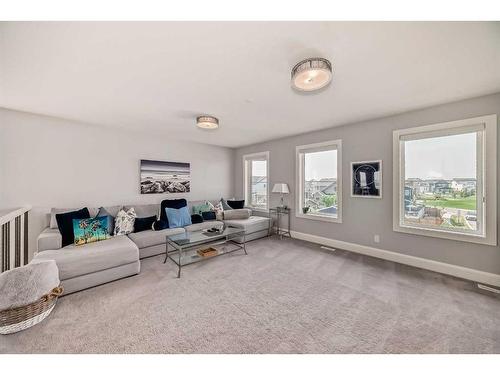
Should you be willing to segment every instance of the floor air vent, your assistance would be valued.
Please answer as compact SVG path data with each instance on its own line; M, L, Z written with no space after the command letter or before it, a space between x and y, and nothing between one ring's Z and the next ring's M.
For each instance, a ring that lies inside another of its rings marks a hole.
M334 251L337 249L325 246L320 246L320 248L325 250Z

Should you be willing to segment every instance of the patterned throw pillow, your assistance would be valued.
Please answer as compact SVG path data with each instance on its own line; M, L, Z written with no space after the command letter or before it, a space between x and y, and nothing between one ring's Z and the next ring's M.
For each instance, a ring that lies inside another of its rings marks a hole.
M216 219L219 220L223 220L223 215L224 209L222 203L223 202L219 202L214 208L214 210L216 214Z
M135 212L134 208L130 208L128 211L120 210L115 218L115 222L114 235L123 235L131 233L134 231L134 224L136 216L137 216Z
M208 205L209 209L209 211L215 211L215 206L209 201L205 201L205 204Z
M85 219L73 219L74 244L78 246L79 245L95 242L108 239L110 236L108 232L108 224L109 216L98 217Z

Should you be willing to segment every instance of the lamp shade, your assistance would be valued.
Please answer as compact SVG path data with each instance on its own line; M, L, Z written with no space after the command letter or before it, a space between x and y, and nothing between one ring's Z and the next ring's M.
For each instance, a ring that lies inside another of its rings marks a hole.
M289 189L287 184L285 183L275 183L272 190L273 193L278 193L287 194L289 193Z

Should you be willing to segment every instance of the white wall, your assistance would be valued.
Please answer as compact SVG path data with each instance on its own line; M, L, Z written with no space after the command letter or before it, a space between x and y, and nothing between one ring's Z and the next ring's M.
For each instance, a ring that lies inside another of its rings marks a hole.
M35 251L35 238L47 224L47 214L51 207L73 207L124 204L157 203L164 199L184 197L189 200L216 199L233 195L233 183L234 153L232 149L176 140L137 132L115 130L49 117L8 110L0 108L0 209L31 204L33 208L30 217L30 252ZM139 170L140 159L191 162L191 192L186 194L155 194L141 195L139 189Z

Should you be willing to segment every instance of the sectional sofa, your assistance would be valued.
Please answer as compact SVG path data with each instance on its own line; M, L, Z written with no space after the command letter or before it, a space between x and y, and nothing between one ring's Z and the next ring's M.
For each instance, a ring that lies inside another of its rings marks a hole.
M245 229L245 240L248 241L267 236L267 229L269 225L269 218L252 214L247 219L217 220L210 220L180 228L169 228L157 231L150 230L119 236L114 236L107 240L78 246L72 245L62 247L62 238L57 225L55 214L76 210L72 208L52 208L50 215L50 224L38 237L35 259L51 259L56 261L59 269L59 277L64 288L64 294L68 294L94 286L137 274L140 272L140 259L165 253L166 236L216 227L221 227L225 225ZM138 217L150 217L159 213L159 204L149 204L147 205L132 205L122 207L126 210L133 206ZM121 206L104 207L112 216L116 216ZM88 208L92 217L97 214L99 208ZM192 206L202 202L188 202L190 212ZM237 241L242 242L242 237Z

